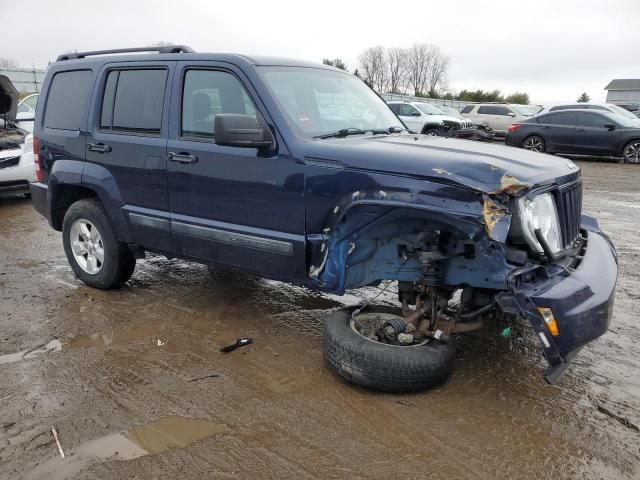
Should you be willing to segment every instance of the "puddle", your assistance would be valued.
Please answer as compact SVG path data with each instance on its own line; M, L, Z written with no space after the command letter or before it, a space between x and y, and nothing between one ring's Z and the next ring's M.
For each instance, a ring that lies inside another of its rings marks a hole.
M109 460L125 461L134 459L145 455L158 453L169 448L183 448L194 442L225 432L225 425L211 422L207 420L176 416L169 416L141 426L137 426L125 433L112 434L89 441L73 450L65 451L67 458L63 459L59 456L53 457L39 465L25 476L26 480L45 478L49 480L58 480L74 478L77 473L93 464ZM62 445L64 449L64 442L61 438Z
M10 354L0 355L0 365L15 363L23 360L32 359L48 352L55 352L63 350L72 349L96 347L105 347L114 344L124 343L149 337L153 337L164 330L167 325L161 324L128 329L115 329L90 335L81 335L69 338L63 340L55 339L44 345L35 349L22 351ZM152 338L153 344L157 346L163 346L166 342L159 338Z
M18 352L12 354L8 354L0 356L0 365L18 362L25 359L29 359L37 357L45 353L53 351L60 351L62 348L62 343L58 340L53 340L46 344L33 350L26 350Z

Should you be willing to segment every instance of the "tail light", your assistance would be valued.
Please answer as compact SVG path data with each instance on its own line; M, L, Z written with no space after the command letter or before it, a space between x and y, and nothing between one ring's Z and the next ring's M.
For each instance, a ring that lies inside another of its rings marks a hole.
M508 133L512 133L516 131L517 130L523 126L520 124L513 124L508 127Z
M34 136L33 139L33 145L34 161L37 181L42 183L45 182L45 178L40 156L40 145L39 138Z

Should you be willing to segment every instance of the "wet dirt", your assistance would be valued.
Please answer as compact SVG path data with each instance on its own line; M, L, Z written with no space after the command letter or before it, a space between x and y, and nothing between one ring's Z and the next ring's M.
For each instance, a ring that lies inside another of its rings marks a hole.
M608 333L582 350L559 385L548 386L540 374L545 365L533 343L514 340L527 329L516 326L510 338L500 336L505 327L498 322L460 338L456 369L449 383L432 391L411 395L386 395L365 391L340 381L324 368L321 350L322 321L331 310L373 294L366 290L339 297L319 295L299 288L154 255L139 262L131 281L119 291L103 292L86 287L74 278L63 254L59 232L52 231L26 200L0 200L0 360L0 379L0 478L94 479L147 478L444 478L448 479L509 478L640 478L640 434L603 412L598 406L640 426L640 329L637 315L640 296L640 244L637 239L640 198L640 167L581 160L585 185L585 211L595 214L619 248L620 276L613 322ZM251 337L255 342L225 355L217 350L241 337ZM61 459L50 430L54 425L67 458ZM380 299L392 302L394 294L387 292Z

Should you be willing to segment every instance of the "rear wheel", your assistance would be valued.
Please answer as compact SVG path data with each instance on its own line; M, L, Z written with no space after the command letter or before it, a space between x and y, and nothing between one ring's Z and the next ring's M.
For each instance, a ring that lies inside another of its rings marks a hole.
M636 164L640 163L640 140L633 140L626 145L623 150L623 161L626 163L632 163Z
M523 148L527 150L538 152L544 152L546 148L545 142L543 138L539 136L534 135L526 138L523 142Z
M441 384L450 376L454 363L456 348L455 339L451 338L446 344L434 339L429 339L417 344L404 346L385 344L369 338L358 330L359 316L369 317L377 315L384 319L399 318L401 314L398 309L382 306L369 306L352 318L353 308L342 309L335 312L325 321L324 338L324 354L327 365L335 373L348 381L363 387L384 392L408 392L424 390Z
M76 276L84 283L92 287L106 290L119 287L131 277L135 267L135 258L126 244L117 241L109 220L102 204L96 199L84 199L73 204L67 211L64 218L62 231L64 249L69 263Z

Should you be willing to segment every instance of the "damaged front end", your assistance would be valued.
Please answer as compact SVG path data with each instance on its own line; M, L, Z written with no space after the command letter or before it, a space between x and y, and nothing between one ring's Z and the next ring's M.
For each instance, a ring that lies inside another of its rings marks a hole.
M398 282L398 292L404 315L402 321L389 322L364 329L361 333L374 341L396 345L413 345L431 338L446 342L452 334L476 330L482 326L484 317L497 311L527 319L538 337L550 366L545 378L552 383L558 379L579 348L606 331L610 317L617 273L614 250L593 219L581 216L581 187L579 172L562 185L552 184L544 186L528 184L505 172L494 172L501 175L490 189L457 185L457 175L438 167L433 173L447 186L432 194L390 190L356 191L343 198L334 209L324 234L309 237L312 265L308 273L313 287L340 294L347 290L391 280ZM555 231L555 221L539 218L530 226L523 218L523 205L539 195L547 195L553 198L557 219L558 237L544 238ZM604 278L599 279L593 262L597 255L613 258L607 260Z

